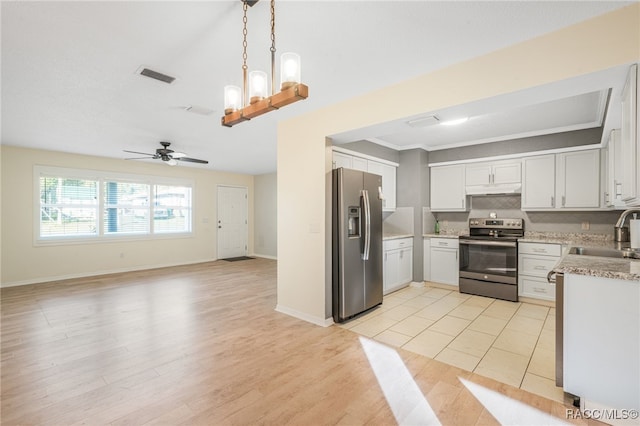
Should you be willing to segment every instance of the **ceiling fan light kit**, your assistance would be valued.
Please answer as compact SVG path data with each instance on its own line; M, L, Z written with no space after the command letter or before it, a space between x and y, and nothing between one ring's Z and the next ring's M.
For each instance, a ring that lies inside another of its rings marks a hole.
M247 77L247 55L246 51L247 43L246 39L247 33L247 10L249 6L253 6L258 1L242 0L243 6L243 88L233 85L227 85L224 89L224 115L221 119L221 124L226 127L231 127L239 123L280 108L308 97L308 87L300 82L301 68L299 55L292 52L283 53L280 63L281 67L280 92L275 93L275 0L271 0L270 6L271 20L271 96L267 96L268 92L269 80L266 73L262 71L251 71Z

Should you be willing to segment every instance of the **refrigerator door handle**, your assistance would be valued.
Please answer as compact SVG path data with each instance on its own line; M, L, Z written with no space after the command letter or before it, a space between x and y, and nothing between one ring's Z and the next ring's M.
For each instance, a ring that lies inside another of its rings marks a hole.
M369 195L367 190L362 190L362 196L364 203L364 217L365 221L364 242L364 248L362 256L362 260L368 260L370 252L371 226L370 206Z

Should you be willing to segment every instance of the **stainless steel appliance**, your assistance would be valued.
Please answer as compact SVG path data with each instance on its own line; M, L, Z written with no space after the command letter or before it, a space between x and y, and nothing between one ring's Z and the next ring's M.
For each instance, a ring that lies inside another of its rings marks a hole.
M459 238L460 255L459 268L459 289L461 293L473 294L512 301L518 301L517 271L518 259L517 239L524 235L524 223L522 219L472 218L469 222L469 236L463 236Z
M382 303L383 295L382 222L382 180L381 176L350 169L338 168L333 171L333 211L332 216L333 230L332 259L333 317L335 322L342 322Z

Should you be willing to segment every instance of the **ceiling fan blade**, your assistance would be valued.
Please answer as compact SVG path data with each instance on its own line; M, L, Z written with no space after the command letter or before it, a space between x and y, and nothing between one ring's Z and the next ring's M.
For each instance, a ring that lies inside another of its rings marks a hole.
M186 157L181 157L179 158L175 158L176 160L188 162L198 163L202 164L206 164L210 163L206 160L203 160Z
M176 159L186 157L187 154L182 152L172 152L170 155L174 158Z
M146 155L153 157L155 154L146 153L134 151L124 150L122 151L124 152L137 154Z
M155 158L151 156L149 157L139 157L125 158L125 160L142 160L149 159L153 159Z

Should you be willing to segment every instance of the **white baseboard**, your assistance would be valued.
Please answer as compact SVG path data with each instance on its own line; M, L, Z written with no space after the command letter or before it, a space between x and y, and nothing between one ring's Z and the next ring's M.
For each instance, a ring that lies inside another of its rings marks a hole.
M206 259L187 262L167 264L150 265L126 268L122 268L83 273L72 274L68 274L56 276L41 277L27 280L8 282L3 282L0 284L0 288L4 288L27 285L36 284L72 279L93 277L118 273L132 272L156 269L177 266L182 266L210 262L217 260L215 259Z
M415 287L420 288L425 287L425 283L423 281L419 282L415 282L413 281L408 285L411 287Z
M306 313L298 311L294 309L284 306L278 304L275 309L276 311L311 323L323 327L327 327L333 325L333 318L328 318L324 319L310 315Z
M263 258L273 260L277 260L277 257L269 255L259 254L253 253L255 254L251 254L248 256Z

